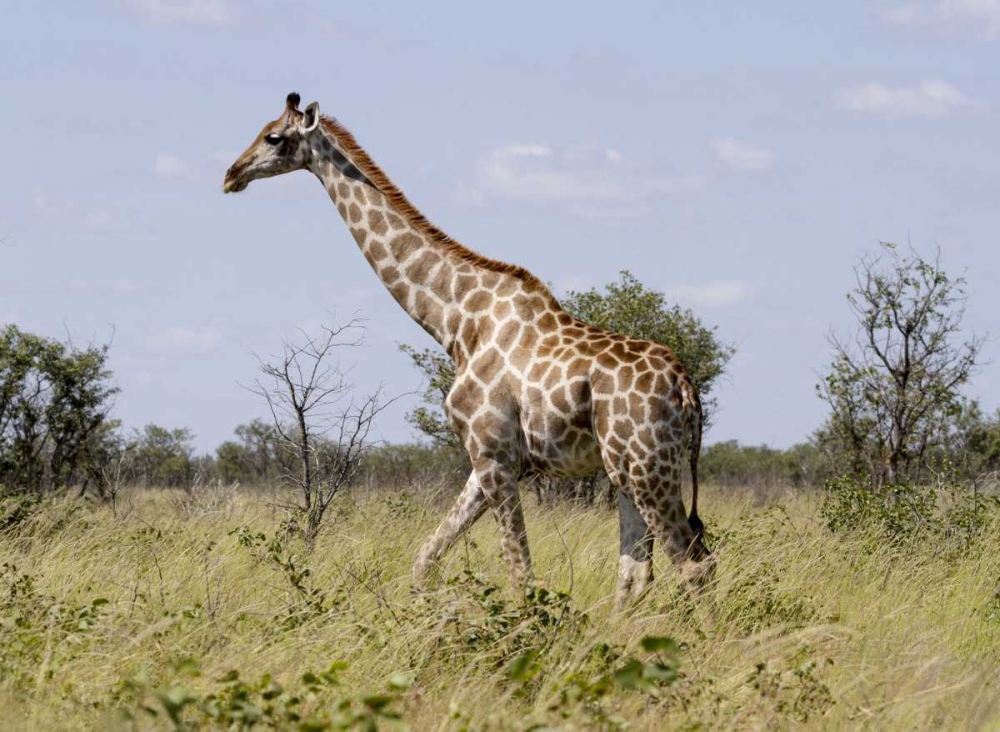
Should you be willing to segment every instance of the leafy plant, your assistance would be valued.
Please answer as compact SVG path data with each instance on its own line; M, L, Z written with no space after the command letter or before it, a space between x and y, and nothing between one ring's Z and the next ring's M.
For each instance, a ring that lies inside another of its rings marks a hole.
M819 670L824 666L832 665L833 661L828 657L819 662L810 657L811 649L807 645L800 648L786 668L772 669L767 662L758 662L748 681L763 701L770 705L777 713L802 724L817 716L823 716L835 702L829 688L819 677Z
M451 654L457 653L489 662L495 668L507 664L515 657L528 652L540 653L553 644L557 637L566 638L576 637L589 621L587 614L572 609L570 596L566 593L535 587L528 589L523 598L518 600L507 599L503 590L467 569L460 576L448 579L448 585L460 602L453 605L446 619L447 632L439 641L441 651ZM441 608L434 607L430 612L439 613Z
M85 638L104 616L108 601L104 598L96 598L84 606L58 600L37 590L35 577L21 571L12 563L4 563L0 571L0 666L0 681L11 680L16 688L28 688L40 679L49 680L64 661L82 652Z
M254 532L247 526L229 531L229 535L235 535L238 543L247 548L258 562L266 563L286 579L290 592L290 599L286 613L282 619L282 627L287 629L299 626L317 617L325 615L342 601L342 597L338 596L331 597L326 591L313 585L311 570L303 564L301 558L292 552L287 551L281 539L276 536L270 539L262 532Z
M781 588L778 570L769 562L764 562L757 567L741 575L728 589L720 605L720 620L733 625L745 634L751 634L764 628L782 624L797 626L805 624L815 615L815 607L810 597L799 596Z
M585 658L583 667L571 673L558 682L558 691L548 709L566 720L570 718L581 709L593 723L608 729L625 729L627 722L615 713L611 700L616 695L634 693L642 694L650 701L667 702L666 692L680 681L680 647L673 639L656 636L645 636L640 642L640 648L646 657L624 656L621 650L602 642L595 644ZM512 677L523 682L513 671L525 667L524 663L516 663L512 668Z
M206 725L233 730L248 730L258 727L279 729L292 728L314 732L355 729L370 730L387 729L408 730L398 707L410 682L406 675L396 673L389 679L383 692L357 695L345 695L340 673L348 667L343 662L335 662L322 672L306 671L294 685L286 688L267 672L253 682L245 682L235 668L215 680L213 690L203 696L191 690L183 678L193 679L201 675L198 663L189 658L176 665L173 681L155 686L145 670L123 681L123 689L134 698L134 704L120 708L121 717L136 722L140 716L166 720L175 730L197 729Z
M874 530L878 537L887 542L897 544L910 540L925 532L934 532L940 529L941 523L937 516L937 498L933 490L906 484L889 485L885 484L879 485L864 477L852 476L843 476L827 481L825 498L820 512L829 529L836 533L851 533Z

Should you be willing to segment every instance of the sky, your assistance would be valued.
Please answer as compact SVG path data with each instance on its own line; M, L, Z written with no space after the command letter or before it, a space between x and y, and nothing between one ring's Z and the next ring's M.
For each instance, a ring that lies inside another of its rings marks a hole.
M939 248L946 269L968 279L967 329L979 335L1000 334L1000 144L1000 0L941 0L819 3L507 2L340 3L231 0L115 0L75 2L0 1L0 321L49 337L112 343L110 364L121 391L113 411L129 430L151 422L193 430L199 451L211 451L240 424L267 412L247 387L284 339L359 315L367 322L366 344L341 356L360 395L378 387L400 398L379 418L378 438L403 442L415 436L404 418L422 381L397 345L433 346L433 341L399 309L366 264L319 182L306 171L255 183L238 197L221 194L222 174L294 90L348 126L372 156L430 219L474 250L527 267L560 292L607 284L624 268L694 312L738 350L717 392L719 412L708 438L784 447L806 439L827 413L813 389L832 356L827 334L851 329L846 295L859 256L877 251L879 241L908 242L925 255ZM989 340L985 364L967 392L990 411L1000 406L1000 343Z

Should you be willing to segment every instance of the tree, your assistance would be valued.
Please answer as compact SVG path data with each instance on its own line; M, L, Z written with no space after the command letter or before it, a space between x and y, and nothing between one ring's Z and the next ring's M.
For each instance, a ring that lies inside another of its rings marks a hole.
M868 472L880 482L895 483L916 473L964 408L960 389L974 373L984 340L978 337L960 338L966 298L964 277L950 278L941 266L940 251L929 261L912 250L904 254L895 244L882 243L879 256L864 256L855 268L856 286L846 297L858 326L853 337L846 340L831 333L834 356L829 372L816 390L831 407L830 417L817 436L820 445L849 459L852 470Z
M277 480L291 469L297 461L284 444L280 435L273 425L259 419L255 419L248 423L239 425L235 429L237 440L223 442L216 450L215 470L224 482L239 481L253 483L260 483Z
M158 486L173 487L188 486L194 477L194 434L187 428L170 429L154 424L148 424L140 431L136 431L127 448L131 455L131 464L137 478L146 486Z
M312 337L301 331L299 344L285 341L282 354L275 363L259 363L263 379L256 380L254 391L268 404L273 420L273 425L283 444L297 459L297 469L283 474L282 479L296 490L301 502L288 507L305 518L304 536L310 548L314 545L327 509L337 494L350 483L358 472L369 447L367 440L375 418L388 405L381 403L381 392L356 400L345 373L331 358L338 349L360 346L363 342L360 323L353 319L349 324L335 328L324 328L320 336Z
M457 435L453 431L443 411L445 400L454 382L455 374L455 365L447 355L435 348L429 348L418 350L407 344L400 344L400 350L410 356L414 366L423 374L426 385L422 394L422 403L406 415L407 421L426 437L436 446L458 450L462 447Z
M71 342L65 343L25 333L11 324L0 330L0 481L15 489L37 491L83 482L99 474L98 460L110 425L108 415L118 390L107 367L109 345L77 347Z
M735 352L734 347L719 340L714 328L706 326L691 310L670 304L664 294L648 288L628 271L621 271L619 280L606 286L603 292L593 289L583 292L570 291L562 302L563 308L573 317L601 328L666 345L674 352L700 391L707 420L715 404L712 389ZM407 415L407 420L435 445L459 447L457 438L451 430L443 411L444 401L454 381L455 372L452 360L437 349L430 348L419 350L403 343L399 349L409 355L415 367L424 375L426 382L421 404Z

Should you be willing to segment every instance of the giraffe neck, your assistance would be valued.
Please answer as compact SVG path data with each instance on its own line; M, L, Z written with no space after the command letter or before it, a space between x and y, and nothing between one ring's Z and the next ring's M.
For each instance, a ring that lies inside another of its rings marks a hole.
M365 170L347 158L339 149L339 141L331 130L321 128L323 132L312 141L309 168L321 181L370 266L403 309L453 357L473 351L478 316L488 311L498 294L507 296L526 286L526 276L532 289L548 291L530 275L515 267L485 260L435 230L419 215L406 215L382 189L368 178Z

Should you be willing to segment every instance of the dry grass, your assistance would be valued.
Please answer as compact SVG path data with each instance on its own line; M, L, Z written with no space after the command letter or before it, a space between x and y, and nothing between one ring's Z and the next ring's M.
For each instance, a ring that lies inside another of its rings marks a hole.
M313 555L303 560L297 539L267 550L283 518L261 493L240 492L193 505L176 492L154 491L128 497L119 511L67 502L52 503L0 537L0 563L6 564L0 594L0 724L6 729L170 728L155 690L185 689L202 700L232 668L249 681L269 673L289 690L299 689L301 674L344 661L343 687L302 693L304 712L321 715L337 700L380 691L398 671L409 676L409 688L390 694L389 703L412 729L608 728L625 722L632 730L769 728L976 729L1000 726L1000 609L995 594L1000 566L1000 527L992 525L981 545L959 555L924 541L891 549L864 535L847 539L830 534L819 519L816 498L788 493L763 506L751 494L707 489L703 500L721 557L717 583L696 603L681 594L667 561L658 556L656 587L631 616L614 615L610 606L617 559L617 519L610 511L528 508L528 525L537 572L545 588L570 592L572 609L556 596L522 606L504 587L495 526L488 518L450 555L444 576L465 578L419 598L410 592L409 567L417 548L442 515L442 508L390 493L339 500ZM649 660L639 641L646 636L669 636L681 644L679 679L654 688L594 690L586 684L619 668L627 656ZM511 675L511 664L521 657L529 670ZM201 720L192 704L183 715Z

